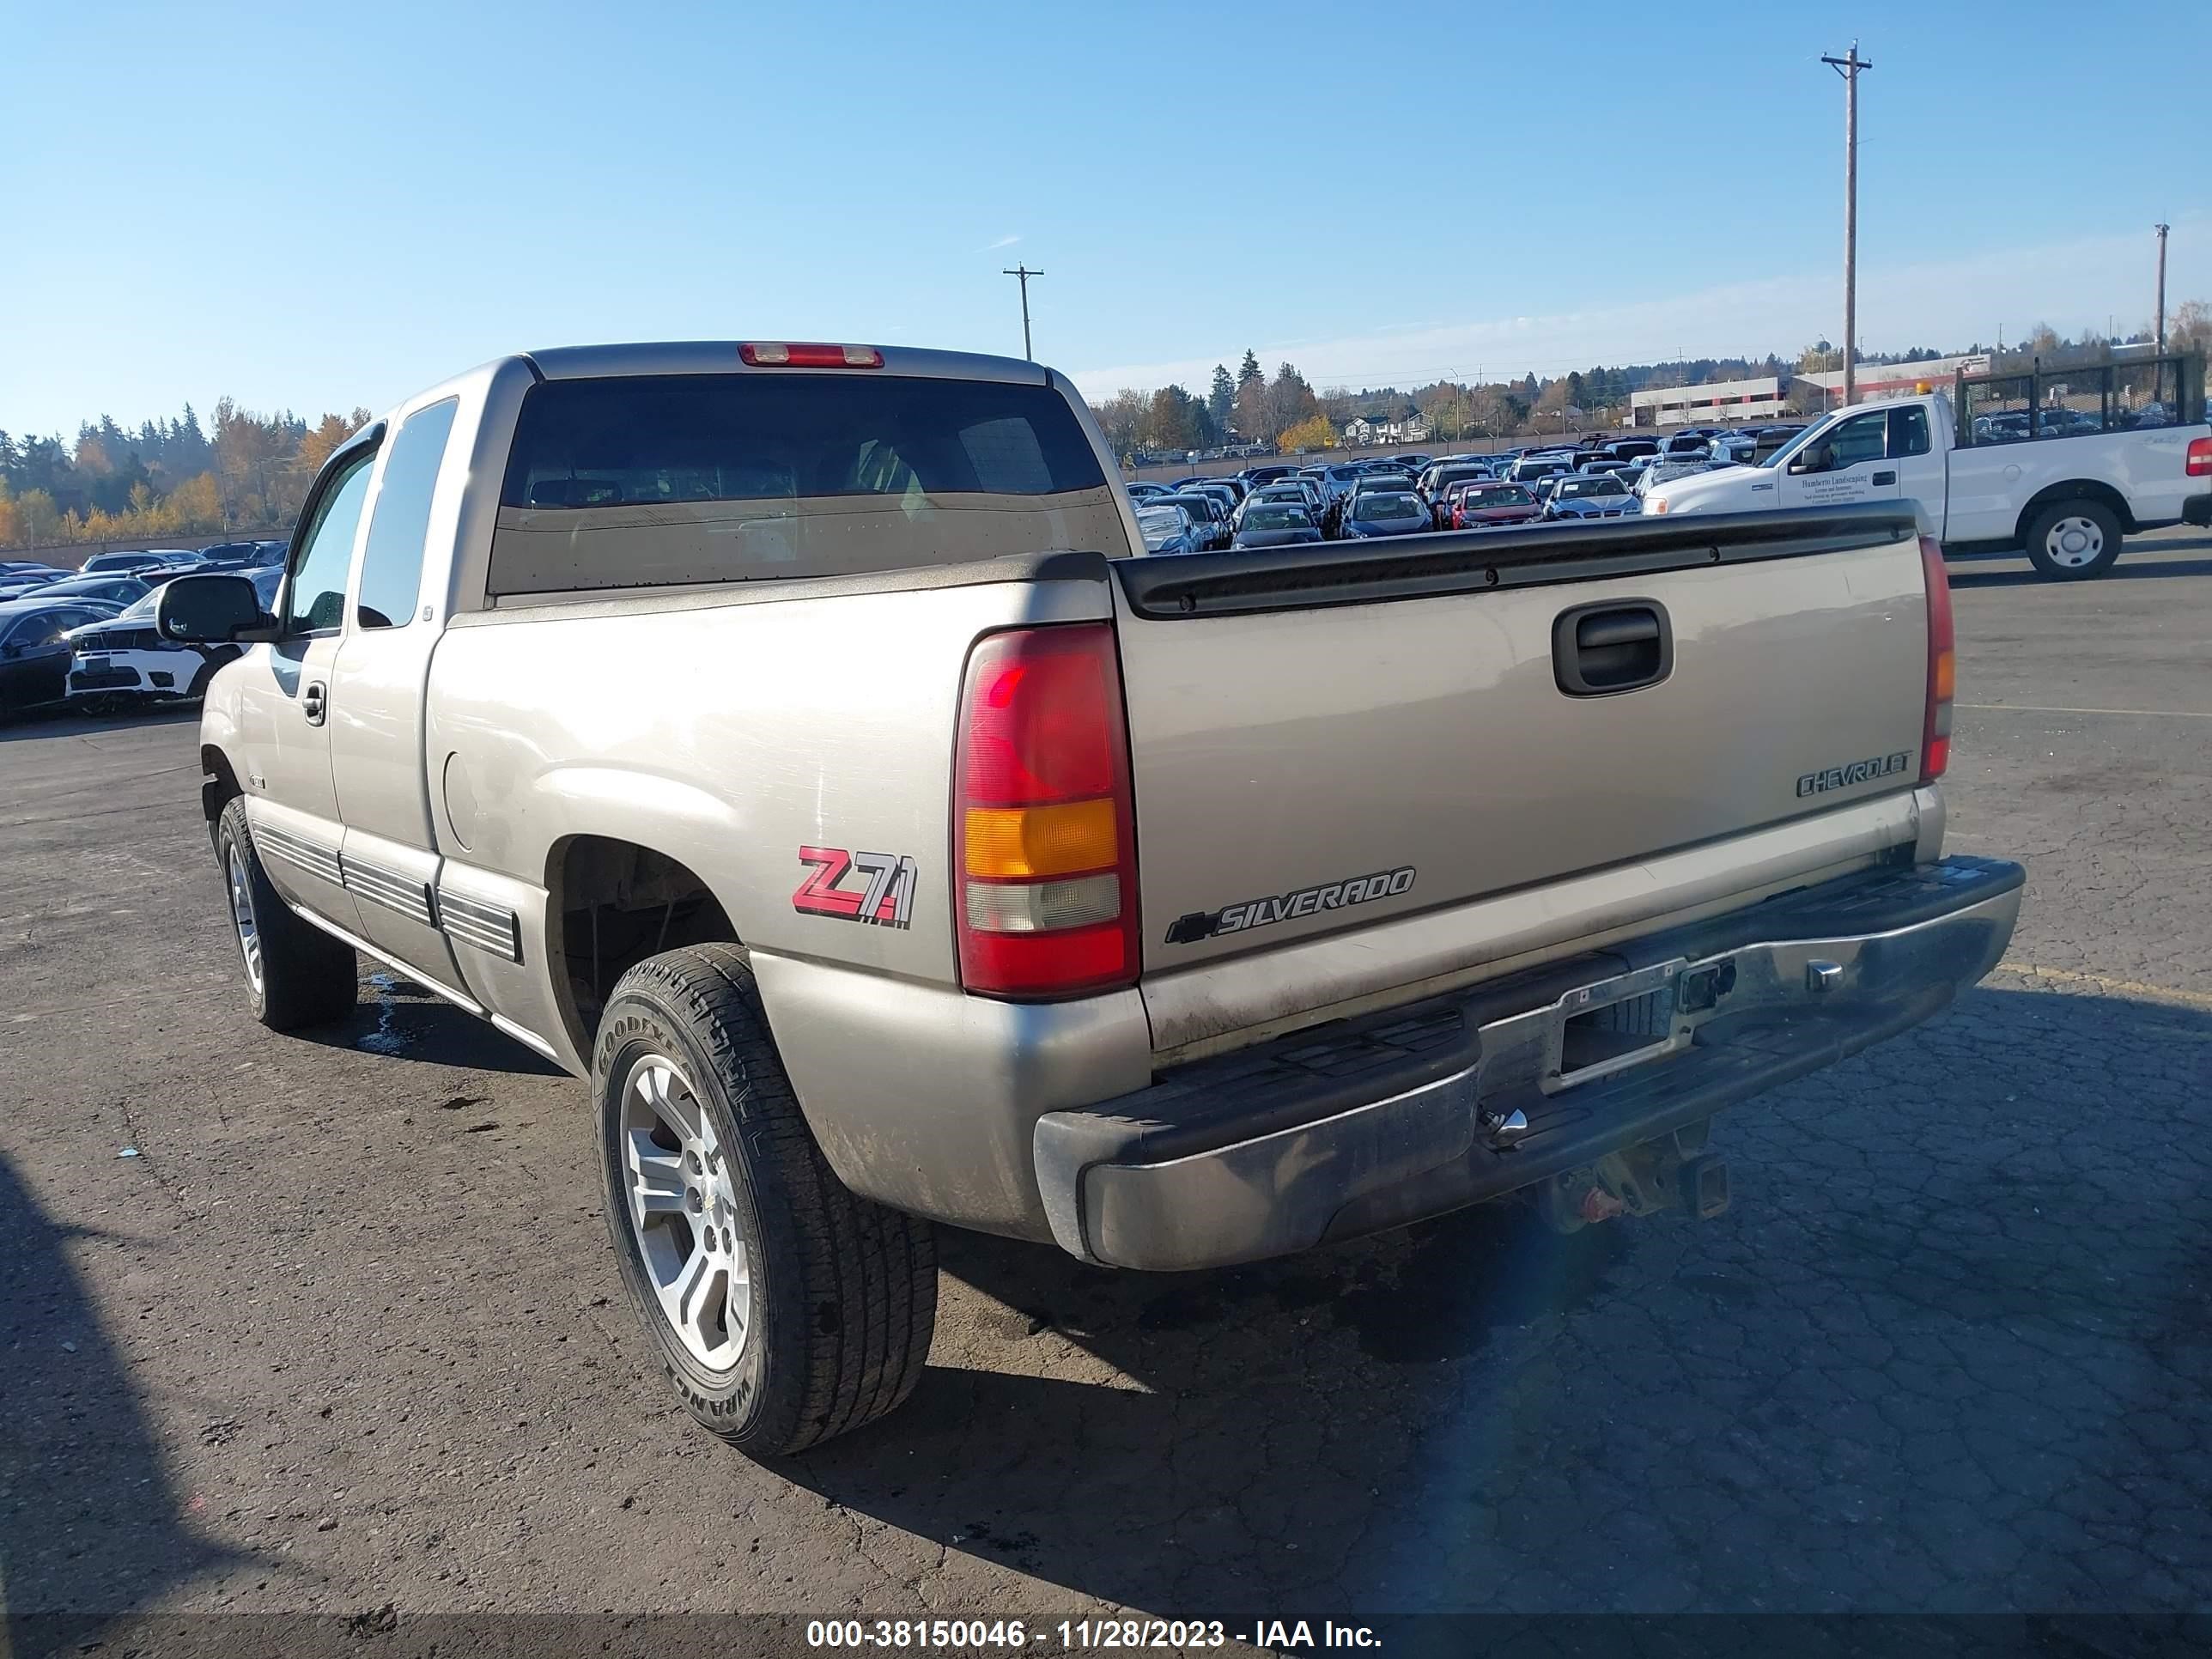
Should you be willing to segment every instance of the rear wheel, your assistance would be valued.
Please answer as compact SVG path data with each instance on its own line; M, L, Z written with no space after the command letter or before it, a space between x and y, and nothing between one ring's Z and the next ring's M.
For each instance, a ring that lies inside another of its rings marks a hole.
M254 1015L266 1027L283 1033L335 1021L351 1014L357 1000L358 962L353 948L298 917L271 886L255 850L242 796L226 804L216 828L216 850Z
M729 945L674 949L635 965L617 983L599 1024L592 1072L608 1223L627 1290L677 1393L696 1419L751 1456L787 1455L875 1420L903 1402L921 1378L933 1330L937 1290L934 1240L930 1224L858 1197L839 1182L812 1138L777 1055L744 951Z
M2119 556L2123 533L2118 518L2108 507L2095 501L2077 498L2053 503L2039 510L2030 521L2024 541L2028 557L2039 573L2048 580L2073 580L2095 578L2109 569Z

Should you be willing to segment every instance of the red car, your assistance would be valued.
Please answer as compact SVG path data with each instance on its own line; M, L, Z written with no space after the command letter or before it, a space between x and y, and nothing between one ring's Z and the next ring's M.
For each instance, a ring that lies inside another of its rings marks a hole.
M1539 520L1542 509L1535 496L1524 486L1510 483L1477 481L1455 486L1446 494L1453 529L1486 528Z

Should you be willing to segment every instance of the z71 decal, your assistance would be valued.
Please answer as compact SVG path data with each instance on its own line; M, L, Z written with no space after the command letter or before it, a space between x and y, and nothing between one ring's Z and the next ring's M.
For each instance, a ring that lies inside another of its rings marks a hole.
M915 859L901 855L802 846L798 857L811 870L792 897L798 912L903 929L910 928L917 872ZM840 885L849 872L865 886L860 891Z
M1413 885L1417 874L1413 866L1402 867L1347 880L1317 884L1293 891L1232 904L1212 913L1191 913L1176 920L1167 931L1167 944L1189 944L1210 938L1404 894Z

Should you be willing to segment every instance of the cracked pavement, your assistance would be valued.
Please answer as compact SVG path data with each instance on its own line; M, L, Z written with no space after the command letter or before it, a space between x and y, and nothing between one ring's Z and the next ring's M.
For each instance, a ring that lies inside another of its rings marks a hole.
M902 1413L781 1468L755 1467L689 1425L634 1330L599 1218L581 1088L461 1014L368 975L357 1018L313 1041L273 1037L250 1022L197 808L191 716L0 729L0 1602L9 1612L768 1610L810 1616L1359 1613L1414 1611L2178 1612L2212 1610L2212 537L2170 532L2140 542L2106 581L2050 586L2010 559L1954 566L1961 656L1949 848L2021 859L2031 884L2009 963L1943 1020L1717 1120L1735 1202L1720 1219L1623 1221L1561 1239L1497 1206L1279 1264L1179 1279L1112 1275L1036 1247L947 1233L942 1317L927 1379Z

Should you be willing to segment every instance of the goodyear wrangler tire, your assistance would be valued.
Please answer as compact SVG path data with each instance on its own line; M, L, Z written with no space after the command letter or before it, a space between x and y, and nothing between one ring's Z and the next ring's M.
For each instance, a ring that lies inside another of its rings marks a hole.
M270 1030L284 1033L336 1021L349 1015L357 1004L358 959L353 948L295 915L270 883L254 846L242 796L226 804L215 829L215 844L255 1018Z
M732 945L704 945L670 951L634 966L616 986L600 1021L592 1068L607 1219L624 1284L676 1392L696 1419L750 1455L769 1458L797 1452L884 1416L905 1401L920 1379L933 1330L937 1291L934 1237L929 1224L856 1196L837 1180L812 1138L777 1055L744 951Z

